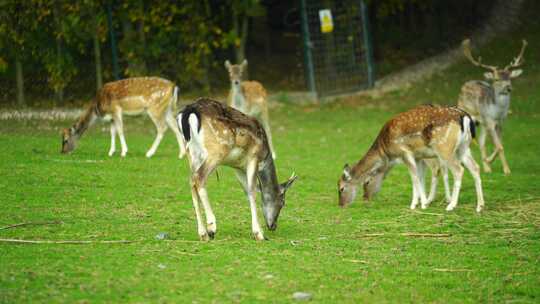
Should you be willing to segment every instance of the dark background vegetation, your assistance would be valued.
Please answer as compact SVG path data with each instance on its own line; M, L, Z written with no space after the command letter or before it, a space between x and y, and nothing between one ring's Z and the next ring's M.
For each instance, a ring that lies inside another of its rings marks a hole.
M249 60L250 78L262 81L270 91L305 91L299 7L299 1L277 0L186 0L164 1L134 0L134 1L111 1L113 24L119 52L119 64L122 77L149 75L158 75L172 80L178 83L184 95L225 94L229 83L222 62L227 59L234 61ZM91 98L101 83L113 80L112 62L105 1L7 0L0 4L0 106L64 106L77 105ZM369 11L377 73L379 77L446 49L462 40L484 21L496 1L480 0L427 1L415 0L367 0ZM17 92L17 78L20 86L24 82L24 100Z

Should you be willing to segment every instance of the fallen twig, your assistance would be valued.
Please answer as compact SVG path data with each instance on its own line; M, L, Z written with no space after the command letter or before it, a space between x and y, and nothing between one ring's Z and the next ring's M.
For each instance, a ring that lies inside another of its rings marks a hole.
M422 233L407 232L405 233L392 234L378 233L363 234L358 237L364 238L365 237L369 237L390 236L397 236L395 235L410 237L436 237L434 238L441 237L450 237L453 235L444 233L442 234Z
M19 243L34 244L101 244L124 243L128 243L139 242L134 240L100 240L93 241L75 240L34 240L12 239L5 239L1 238L0 242Z
M444 214L436 213L427 212L419 211L415 210L414 213L425 215L441 216L444 216Z
M455 269L439 268L435 268L432 270L440 272L470 272L473 270L465 269Z
M386 234L382 233L371 233L369 234L365 234L359 236L361 237L374 237L383 236Z
M8 229L22 226L33 225L42 225L57 224L61 224L64 222L60 221L51 221L49 222L27 222L19 223L7 226L1 227L0 226L0 230Z
M399 234L402 236L415 237L449 237L453 235L444 233L440 234L422 233L418 233L406 232L408 233L403 233Z
M354 263L369 264L369 262L362 260L350 259L346 259L344 260L350 262Z

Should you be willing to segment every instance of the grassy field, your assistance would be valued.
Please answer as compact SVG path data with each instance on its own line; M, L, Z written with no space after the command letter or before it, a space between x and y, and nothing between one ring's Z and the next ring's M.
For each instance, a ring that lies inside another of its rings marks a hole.
M301 177L290 191L276 232L264 232L270 241L256 242L251 239L249 206L230 169L220 169L220 181L212 176L208 190L218 223L217 239L207 243L199 242L188 183L187 161L177 159L177 147L172 131L168 133L153 159L143 157L154 137L154 128L148 119L127 119L125 125L129 149L128 158L107 157L109 135L105 124L98 124L82 140L78 149L71 155L60 155L60 129L72 122L4 121L0 122L0 227L24 222L39 223L0 230L0 237L34 240L132 240L137 242L125 244L16 244L0 242L0 302L191 302L195 303L264 302L280 303L293 301L292 294L298 291L312 293L312 302L435 302L439 303L488 302L528 303L540 302L540 189L538 182L540 167L540 89L540 61L533 37L527 37L530 41L524 75L514 82L512 112L505 125L505 147L513 175L504 177L499 161L494 166L494 173L482 175L486 202L485 211L479 215L474 210L476 199L472 178L465 174L459 205L454 212L445 212L441 188L437 201L424 212L408 210L411 194L410 179L403 165L396 167L387 178L374 202L365 203L360 200L347 209L338 208L336 182L344 163L357 161L369 146L384 122L394 114L420 103L454 104L463 81L481 77L481 71L464 62L404 92L397 92L376 100L353 98L326 105L299 106L285 105L272 110L272 123L279 176L282 181L294 170ZM519 36L510 40L499 39L482 50L484 61L507 63L519 47ZM445 234L439 237L411 237L407 233ZM170 239L156 240L155 235L166 232ZM477 161L478 149L473 147Z

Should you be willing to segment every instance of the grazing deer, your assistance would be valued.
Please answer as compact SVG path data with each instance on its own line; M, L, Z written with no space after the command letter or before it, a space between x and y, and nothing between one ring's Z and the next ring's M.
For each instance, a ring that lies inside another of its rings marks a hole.
M211 208L206 189L207 179L218 166L223 165L236 169L236 175L246 194L251 208L252 228L253 237L257 240L264 240L257 216L256 199L256 188L258 179L262 198L263 213L268 229L276 230L279 213L285 203L285 194L287 190L298 177L294 174L283 184L278 183L275 166L271 154L265 131L257 120L219 102L209 99L200 98L196 102L185 107L177 116L177 121L185 138L191 172L190 182L199 235L202 241L214 237L217 228L216 219ZM199 203L202 203L206 218L207 226L203 224Z
M457 205L463 172L462 163L467 168L474 178L477 196L477 204L476 211L480 212L484 206L484 202L479 169L470 152L469 146L474 134L474 123L468 114L458 108L423 105L397 115L385 124L372 146L359 162L351 168L347 163L338 182L339 204L343 207L351 203L355 199L358 184L364 185L364 198L370 199L379 189L386 175L395 164L401 162L405 163L411 176L413 187L413 196L410 208L415 209L420 199L422 209L426 208L429 202L425 194L424 186L421 181L425 170L425 159L436 158L444 168L449 168L454 177L454 184L450 202L446 210L453 210Z
M494 161L498 155L502 163L504 173L507 175L511 172L506 159L502 142L502 125L508 113L510 102L510 95L512 88L511 83L511 79L518 77L522 73L522 69L515 69L523 64L523 56L527 43L524 39L522 42L522 47L518 56L511 61L509 65L501 69L496 66L492 66L481 63L481 59L475 60L471 53L470 44L470 40L468 39L463 41L463 47L464 53L467 59L476 66L484 68L491 72L484 73L484 77L490 82L482 81L471 81L467 82L462 86L458 101L458 107L466 111L473 117L474 121L480 124L479 136L478 140L484 169L485 172L491 172L490 163ZM495 148L491 155L487 156L485 144L486 138L486 129L490 135L494 144Z
M64 129L62 139L62 153L68 153L74 150L79 139L88 128L95 122L96 118L100 118L111 121L110 131L111 135L111 145L108 155L112 156L115 152L116 146L115 142L117 133L121 144L121 156L125 157L128 150L123 131L123 114L130 115L135 115L146 112L157 128L157 135L151 147L145 155L150 158L156 151L168 126L172 129L176 136L180 150L180 159L185 154L185 150L182 136L175 122L173 112L176 107L178 88L170 81L156 77L137 77L107 83L99 90L95 99L71 128Z
M244 60L240 65L233 65L227 60L225 62L225 66L228 71L231 83L231 89L228 98L228 105L242 112L247 115L255 117L263 126L267 135L273 159L277 158L273 147L269 121L267 101L267 93L261 83L256 81L243 81L243 76L247 68L247 60Z

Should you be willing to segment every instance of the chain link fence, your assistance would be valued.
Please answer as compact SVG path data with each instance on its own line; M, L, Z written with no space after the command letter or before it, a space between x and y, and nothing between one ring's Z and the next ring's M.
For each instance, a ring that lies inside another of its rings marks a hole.
M373 76L374 68L373 64L366 8L363 1L355 0L332 1L324 0L301 0L301 8L305 58L305 69L307 84L310 91L316 93L318 97L324 97L354 92L373 85Z

